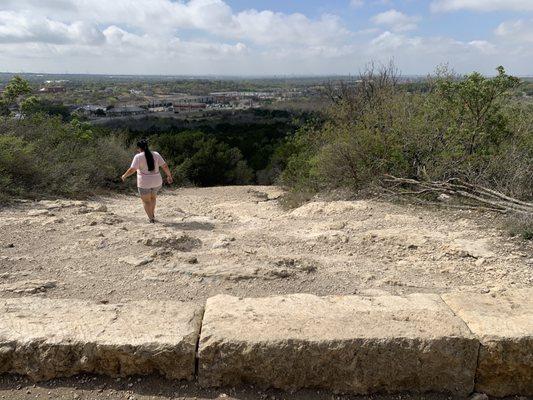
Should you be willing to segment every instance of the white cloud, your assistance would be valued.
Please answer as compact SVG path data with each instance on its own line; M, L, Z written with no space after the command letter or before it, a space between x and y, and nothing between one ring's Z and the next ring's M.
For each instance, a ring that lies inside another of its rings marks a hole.
M364 0L350 0L350 7L355 8L359 8L363 6L364 4Z
M252 9L236 13L223 0L191 0L187 2L177 2L169 0L152 0L148 1L128 0L58 0L39 2L35 0L8 0L11 5L13 15L23 15L27 9L39 10L48 8L58 21L81 19L89 26L94 24L103 25L127 26L134 29L160 36L176 35L176 30L193 29L232 40L245 40L261 45L278 43L282 44L315 45L334 42L348 33L339 17L331 15L324 15L317 20L313 20L300 13L289 14L272 12L268 10L260 11ZM37 33L33 39L38 40Z
M503 40L514 42L533 43L533 19L526 20L522 19L518 20L510 21L506 21L500 24L495 30L495 34Z
M504 63L514 73L531 73L533 24L528 18L503 23L495 29L495 34L466 41L412 34L420 18L392 9L375 16L371 20L375 25L363 25L348 29L340 16L325 14L312 18L301 13L285 13L268 10L245 9L236 13L224 0L0 0L0 65L3 70L21 71L62 72L200 74L307 74L352 73L372 59L387 61L392 56L405 73L429 72L439 63L448 62L461 72L479 68L483 72L492 72L494 66ZM365 1L365 5L374 5L375 1Z
M235 27L233 31L224 31L219 33L242 39L248 39L255 43L265 45L285 45L289 44L315 46L318 45L333 45L341 40L345 39L349 32L342 24L341 20L337 17L332 15L324 15L318 20L312 21L302 14L295 14L287 15L270 11L263 11L249 10L240 13L234 17Z
M417 16L410 16L403 13L394 9L390 9L390 10L383 12L372 17L372 21L376 24L381 25L388 27L393 30L399 32L413 30L417 28L417 23L421 18Z
M485 40L475 40L468 42L468 45L473 47L480 51L481 53L493 55L493 54L497 54L497 49L495 45Z
M0 43L20 43L35 42L59 44L73 43L98 45L104 42L104 35L94 25L81 21L76 21L71 23L67 23L51 20L45 17L33 16L6 11L0 11Z
M503 11L507 10L512 11L533 11L533 0L436 0L431 3L431 10L435 12L442 12L462 10L487 11Z

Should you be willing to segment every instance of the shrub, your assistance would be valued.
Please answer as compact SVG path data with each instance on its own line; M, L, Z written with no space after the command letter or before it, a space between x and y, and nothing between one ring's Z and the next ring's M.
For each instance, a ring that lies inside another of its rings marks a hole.
M281 181L296 189L309 190L327 190L338 187L360 190L370 187L387 174L422 180L444 180L454 177L473 183L478 183L523 199L533 198L533 135L532 130L533 107L512 101L508 96L510 90L517 86L518 80L505 74L504 68L499 67L497 77L487 79L476 72L461 79L442 73L429 83L427 92L410 92L398 83L393 65L376 70L372 67L362 75L357 83L341 85L330 89L329 96L332 101L328 119L321 128L312 127L298 134L296 150L290 157Z
M10 135L0 135L0 197L17 196L27 193L40 179L40 171L36 164L34 147L29 143L18 137Z
M9 182L1 188L5 195L44 196L53 195L76 196L85 196L100 190L116 186L118 178L130 162L130 155L123 145L120 138L102 135L92 130L89 126L75 121L66 124L58 117L50 117L40 113L20 120L6 118L0 122L0 141L1 145L0 166L3 182Z
M201 186L210 186L224 184L249 184L253 178L253 173L244 160L239 149L218 141L214 136L195 131L185 131L174 134L163 134L153 137L154 147L159 149L173 169L178 182L185 184L190 183Z
M504 226L511 237L519 237L525 240L533 240L533 217L529 215L521 215L519 216L509 217L505 222Z

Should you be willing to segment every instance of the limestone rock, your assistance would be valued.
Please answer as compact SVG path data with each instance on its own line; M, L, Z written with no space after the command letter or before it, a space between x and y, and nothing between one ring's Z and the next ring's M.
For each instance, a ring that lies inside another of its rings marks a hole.
M218 239L218 240L213 243L212 248L215 249L228 248L231 243L235 241L235 238L233 237L229 237L225 236Z
M41 209L39 210L31 210L27 212L27 215L31 217L44 216L53 216L55 215L48 210L46 209Z
M437 295L386 296L373 298L352 296L338 297L320 297L304 294L258 299L243 299L222 295L207 300L199 347L199 381L204 386L221 386L248 383L294 391L304 387L320 388L344 393L365 394L377 392L448 392L461 395L469 394L473 391L478 343L462 320L456 317Z
M194 264L182 262L180 263L170 263L164 266L158 266L154 268L149 268L143 271L144 279L149 280L156 280L167 275L174 274L181 274L190 276L194 276L202 278L216 278L231 281L238 281L258 278L263 277L259 275L260 268L251 266L247 267L236 264Z
M104 213L108 211L108 209L106 205L104 204L100 204L96 206L93 209L94 212L104 212Z
M0 291L6 292L10 292L20 294L33 294L46 291L54 288L58 285L56 281L32 280L26 280L24 281L20 281L9 284L0 285Z
M18 299L0 299L0 373L14 373L28 376L34 380L44 380L84 373L93 373L114 376L142 375L158 373L172 379L193 379L195 367L195 347L201 323L202 308L190 303L170 302L149 302L145 301L111 305L75 300L20 298Z
M451 198L452 197L444 193L441 193L437 198L439 201L444 202L450 202Z
M284 278L293 276L300 272L312 273L317 271L317 268L315 264L309 261L296 258L288 258L280 258L275 261L271 263L271 268L267 269L266 274L275 277L279 277Z
M119 261L133 266L136 267L142 266L150 263L154 261L155 260L151 257L147 256L138 257L132 256L127 256L129 257L124 257L119 259Z
M368 208L368 203L364 201L333 201L329 202L315 201L306 204L292 211L290 215L297 217L309 218L309 216L320 215L328 216L332 215L341 214L354 211L364 210Z
M463 257L472 257L478 259L485 258L483 259L491 258L495 256L494 252L490 250L490 245L487 240L483 239L477 240L470 240L456 239L451 246L451 250L455 253Z
M499 294L494 297L487 294L459 293L447 294L442 296L444 300L452 309L455 313L465 321L473 333L478 336L481 343L476 381L476 391L499 397L515 395L533 395L533 289L522 289Z
M179 236L175 235L169 235L155 236L151 237L141 240L144 245L154 247L163 247L172 248L181 251L190 251L202 245L200 239L184 234Z

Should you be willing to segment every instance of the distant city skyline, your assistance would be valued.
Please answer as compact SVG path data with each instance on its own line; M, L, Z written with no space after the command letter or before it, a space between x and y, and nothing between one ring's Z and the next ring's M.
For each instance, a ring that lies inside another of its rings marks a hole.
M503 65L512 75L533 76L533 0L283 0L198 0L182 1L158 0L0 0L0 71L46 73L146 75L267 76L315 76L356 74L369 61L387 62L393 58L403 75L424 75L433 71L437 65L446 63L460 74L474 70L493 75L496 66Z

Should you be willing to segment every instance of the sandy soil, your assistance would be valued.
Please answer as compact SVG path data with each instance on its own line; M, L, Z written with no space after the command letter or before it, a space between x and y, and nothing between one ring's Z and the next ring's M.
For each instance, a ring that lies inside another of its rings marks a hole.
M312 202L293 210L283 210L276 200L283 192L275 187L220 187L202 189L192 188L166 192L159 197L158 224L149 224L136 196L119 196L84 202L67 200L24 202L0 211L0 297L35 296L90 299L113 302L137 299L174 299L200 302L220 292L242 296L265 296L273 294L303 292L319 294L369 294L462 291L497 291L533 285L533 246L518 239L512 239L498 229L492 215L465 211L453 212L372 201L352 201Z

